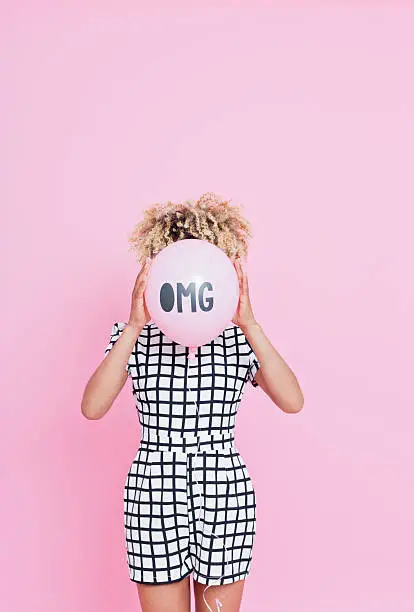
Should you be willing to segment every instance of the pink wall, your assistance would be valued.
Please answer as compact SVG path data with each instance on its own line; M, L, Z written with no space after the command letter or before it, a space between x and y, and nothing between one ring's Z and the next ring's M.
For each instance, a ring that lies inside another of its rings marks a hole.
M3 315L2 489L1 610L8 612L124 612L138 610L136 589L129 581L124 553L122 487L140 437L128 382L110 413L101 422L89 422L80 415L80 399L86 381L103 356L112 323L128 316L131 292L137 269L125 239L146 205L159 200L196 197L211 189L244 205L254 230L249 266L253 307L266 333L297 374L305 394L305 407L299 415L285 415L258 389L249 388L239 413L237 443L247 462L257 491L258 523L255 556L245 592L243 612L412 612L414 608L413 396L412 391L414 294L412 284L414 93L412 70L414 55L414 4L407 2L255 3L218 2L126 3L107 2L7 2L1 33L2 202L7 220L1 237L5 255Z

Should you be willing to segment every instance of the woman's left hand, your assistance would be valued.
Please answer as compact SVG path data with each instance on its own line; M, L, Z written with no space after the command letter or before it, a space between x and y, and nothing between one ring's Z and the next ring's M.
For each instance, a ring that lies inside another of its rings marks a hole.
M233 263L237 273L239 282L239 300L237 308L232 320L233 322L243 330L252 324L256 323L250 300L248 283L248 279L240 258L238 258Z

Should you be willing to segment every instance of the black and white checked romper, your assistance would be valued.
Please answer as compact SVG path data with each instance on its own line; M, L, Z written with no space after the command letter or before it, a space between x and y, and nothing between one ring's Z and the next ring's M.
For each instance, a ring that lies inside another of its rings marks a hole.
M127 556L130 579L136 582L159 584L177 581L191 573L198 582L205 584L229 584L249 575L256 527L256 503L254 487L245 464L235 445L234 438L235 419L247 380L257 387L254 377L260 365L257 358L241 329L232 323L211 342L197 348L195 360L188 360L189 349L167 337L153 322L142 329L125 368L132 380L132 388L142 432L139 448L127 474L124 491L124 520ZM105 350L106 356L121 334L127 323L117 321L112 327L110 341Z

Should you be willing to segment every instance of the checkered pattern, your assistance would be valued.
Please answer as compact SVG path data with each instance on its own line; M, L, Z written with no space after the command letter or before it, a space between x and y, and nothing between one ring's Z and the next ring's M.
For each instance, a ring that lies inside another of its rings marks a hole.
M126 548L130 577L132 581L161 584L179 580L192 572L196 580L204 584L228 584L249 575L256 527L256 504L254 488L246 466L234 443L235 420L246 382L257 386L254 376L261 365L239 326L231 325L210 342L197 348L195 360L188 360L189 349L167 337L153 322L143 328L125 367L132 381L132 388L142 432L139 448L127 474L124 491L124 505ZM105 350L106 355L120 336L127 323L117 322L112 327L110 341Z

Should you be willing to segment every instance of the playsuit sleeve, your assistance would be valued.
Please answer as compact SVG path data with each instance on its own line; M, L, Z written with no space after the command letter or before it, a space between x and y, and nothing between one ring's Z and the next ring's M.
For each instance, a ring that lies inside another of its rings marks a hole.
M248 359L247 380L255 387L259 386L258 385L254 378L257 372L260 368L260 363L254 351L244 333L241 334L245 343L245 349L247 353Z
M254 378L256 374L260 367L260 364L257 357L254 352L252 348L250 351L249 358L248 379L254 387L257 387L258 385Z
M122 322L118 321L120 322L115 322L112 326L110 334L109 342L106 347L104 351L105 357L115 344L120 337L127 324L126 322ZM125 370L130 374L130 369L132 353L128 361L125 366Z

